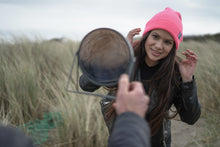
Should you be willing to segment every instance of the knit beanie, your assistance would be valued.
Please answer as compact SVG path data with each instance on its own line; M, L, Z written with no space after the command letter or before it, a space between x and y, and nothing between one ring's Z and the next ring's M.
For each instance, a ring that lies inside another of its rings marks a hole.
M170 33L172 36L175 42L176 47L176 51L178 48L180 43L183 39L183 32L182 34L183 28L181 15L179 12L175 11L172 9L168 7L165 10L158 13L151 18L147 23L144 30L143 36L148 32L155 29L162 29Z

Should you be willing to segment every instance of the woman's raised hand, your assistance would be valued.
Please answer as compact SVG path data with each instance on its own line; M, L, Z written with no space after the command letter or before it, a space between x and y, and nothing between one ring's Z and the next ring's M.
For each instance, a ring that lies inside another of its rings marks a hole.
M180 62L178 62L179 66L180 73L182 78L183 82L189 82L193 80L192 78L195 70L198 59L197 55L192 51L188 49L184 52L181 53L184 55L185 55L186 59L184 59Z
M137 29L134 29L130 31L129 32L127 36L128 41L130 42L133 47L133 37L136 35L140 35L138 34L142 31L141 30L140 28L135 28Z

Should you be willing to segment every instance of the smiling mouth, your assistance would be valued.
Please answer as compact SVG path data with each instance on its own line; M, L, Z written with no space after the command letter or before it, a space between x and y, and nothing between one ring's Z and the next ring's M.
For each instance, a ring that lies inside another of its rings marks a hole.
M152 55L156 56L160 56L161 54L161 53L155 50L151 49L152 51Z

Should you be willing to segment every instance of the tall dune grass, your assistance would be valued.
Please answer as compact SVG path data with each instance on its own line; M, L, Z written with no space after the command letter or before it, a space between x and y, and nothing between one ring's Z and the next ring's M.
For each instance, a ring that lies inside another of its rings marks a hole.
M219 85L220 79L220 43L212 40L203 40L203 42L189 41L182 43L179 50L179 54L186 49L192 49L198 56L198 64L196 68L195 75L196 80L197 84L198 96L201 104L202 110L202 117L204 117L209 125L205 126L201 126L201 127L205 127L210 131L206 132L206 136L203 140L205 146L215 146L220 143L219 142L220 136L219 137L220 127L220 83Z
M0 87L1 123L17 126L22 125L32 120L41 119L43 112L60 112L64 123L62 126L50 131L50 137L47 142L40 145L43 146L105 146L107 138L107 132L99 110L99 99L94 97L89 98L82 95L76 95L66 92L65 88L72 61L73 56L78 46L78 43L70 41L61 42L51 41L45 41L41 40L31 41L26 38L16 38L12 43L2 40L0 44Z
M185 42L181 45L179 50L179 54L186 49L191 49L197 54L198 58L198 64L196 68L195 75L198 89L198 93L199 99L202 105L202 107L203 113L212 112L219 114L220 110L220 83L219 85L220 77L220 44L217 42L210 40L208 40L202 43L201 42L189 41Z
M92 96L74 94L66 92L65 88L72 61L74 54L78 47L79 43L71 41L58 42L56 41L47 41L36 39L34 42L26 38L16 38L11 42L1 40L0 45L0 119L0 123L16 126L23 125L31 120L42 119L42 114L45 112L60 112L63 122L63 124L56 127L56 128L49 130L49 137L46 142L42 142L41 146L50 146L65 147L80 146L93 147L100 146L98 147L106 146L108 137L108 133L102 117L99 104L100 98L96 98ZM212 113L218 123L220 118L219 114L220 106L220 87L219 83L220 79L220 44L211 40L202 43L193 41L189 41L181 44L178 54L186 48L190 48L198 54L199 60L195 75L198 88L198 93L202 108L203 118L211 115Z

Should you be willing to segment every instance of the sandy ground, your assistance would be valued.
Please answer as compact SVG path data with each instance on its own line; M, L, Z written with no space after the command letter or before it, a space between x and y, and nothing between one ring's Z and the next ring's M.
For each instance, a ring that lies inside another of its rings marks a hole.
M171 124L172 130L171 128L172 136L172 147L203 147L205 146L203 142L206 137L206 135L205 135L207 132L208 131L206 127L202 127L208 125L204 119L200 118L194 125L189 125L180 121L174 120L171 121L172 125Z

